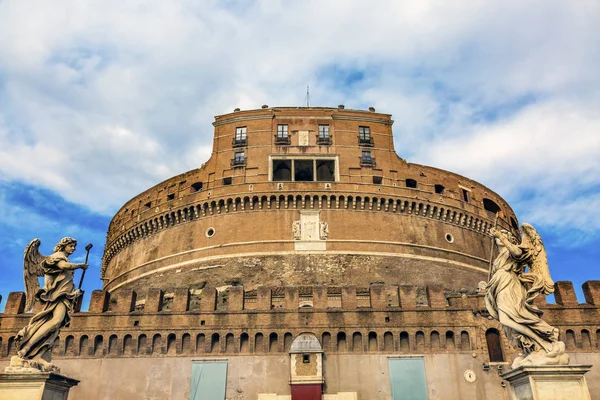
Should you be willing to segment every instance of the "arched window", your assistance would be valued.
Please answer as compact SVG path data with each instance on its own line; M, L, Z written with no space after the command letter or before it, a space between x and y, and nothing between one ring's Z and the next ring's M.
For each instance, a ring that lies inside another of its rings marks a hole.
M242 333L240 336L240 353L248 353L249 351L249 337L247 333Z
M269 352L277 352L278 350L278 337L277 333L274 332L270 334L269 339Z
M471 349L470 340L469 335L467 331L462 331L461 334L461 350L464 351L470 351Z
M394 343L393 334L390 332L385 332L384 335L384 351L389 352L393 351L394 349Z
M362 335L360 332L356 332L353 334L352 341L352 351L355 352L362 352L363 350Z
M128 334L124 336L123 343L123 353L126 355L132 355L133 351L133 343L132 336Z
M484 209L493 213L497 213L501 210L499 206L493 201L487 198L484 198L483 201Z
M233 353L234 351L235 344L234 341L234 336L232 333L228 333L226 336L225 341L226 352L229 353Z
M416 347L418 351L423 352L425 349L425 341L424 334L422 331L418 331L416 334Z
M331 334L328 332L324 332L322 335L322 347L325 352L326 350L326 352L331 350Z
M218 353L220 349L220 337L218 333L214 333L211 337L211 345L210 349L211 353Z
M409 344L410 344L409 340L409 336L408 332L404 332L406 331L400 333L400 351L403 352L409 352Z
M447 350L454 350L455 348L455 344L454 335L453 331L447 331L446 334L446 342L445 346Z
M573 330L567 330L566 333L566 348L569 349L574 349L576 346L576 342L575 335Z
M284 351L289 352L291 345L293 341L293 335L290 333L288 332L284 334Z
M176 335L172 333L168 335L167 340L167 354L176 354Z
M432 350L439 350L440 348L440 336L438 332L436 331L432 331L430 335L430 345Z
M368 351L370 352L374 352L378 351L378 346L377 333L375 332L369 332L368 337Z
M417 181L413 179L406 179L405 182L407 188L417 188Z
M591 348L591 339L590 332L587 330L585 329L581 331L582 344L582 348L587 350Z
M196 353L203 353L207 350L205 348L206 346L205 335L203 334L198 334L196 340Z
M182 337L182 353L187 354L189 354L191 350L191 336L189 333L185 333Z
M346 334L343 332L339 332L337 336L337 348L338 352L343 352L347 351Z
M486 340L490 361L491 362L504 362L504 358L502 349L501 344L500 335L497 329L491 328L486 331Z
M258 353L264 352L265 348L264 347L263 338L263 334L259 332L255 336L255 342L254 344L255 352Z

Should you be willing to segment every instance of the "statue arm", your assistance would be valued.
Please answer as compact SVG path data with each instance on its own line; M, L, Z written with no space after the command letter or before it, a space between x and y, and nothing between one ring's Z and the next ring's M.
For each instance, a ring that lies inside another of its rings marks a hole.
M87 264L82 264L72 263L64 260L60 260L55 265L59 268L63 270L75 270L79 268L85 269L87 268Z
M510 242L508 238L505 236L501 236L500 239L508 250L512 257L515 258L520 258L523 254L523 250L518 246Z

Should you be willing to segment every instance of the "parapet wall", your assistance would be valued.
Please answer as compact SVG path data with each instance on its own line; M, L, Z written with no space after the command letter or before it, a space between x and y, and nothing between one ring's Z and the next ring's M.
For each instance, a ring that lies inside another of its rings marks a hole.
M446 353L463 352L480 354L489 361L485 336L489 329L501 330L497 321L491 319L485 309L483 294L448 295L440 284L424 287L372 284L369 288L345 287L263 287L247 292L240 286L221 288L205 287L200 294L183 288L167 293L157 289L149 289L146 300L138 301L135 291L125 289L113 297L106 291L93 291L88 312L75 312L70 325L63 330L54 350L55 357L76 358L125 357L156 357L201 354L223 354L282 353L288 350L294 337L304 332L312 332L319 337L326 352L341 353L395 352L404 353ZM582 285L586 303L579 304L571 282L557 282L555 286L556 304L547 304L543 298L537 303L545 312L545 320L561 330L561 340L565 341L569 352L600 352L600 281L589 281ZM15 353L14 338L18 330L27 324L33 314L24 312L25 293L17 292L9 295L4 313L0 315L0 359L6 359ZM508 360L515 352L502 335L502 346Z

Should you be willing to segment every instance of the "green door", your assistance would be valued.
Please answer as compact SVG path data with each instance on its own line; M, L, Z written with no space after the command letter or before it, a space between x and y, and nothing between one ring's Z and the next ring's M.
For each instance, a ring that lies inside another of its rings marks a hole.
M225 400L227 372L227 362L208 362L193 362L192 369L192 374L190 396L190 400Z
M388 358L390 378L392 396L392 400L427 400L428 398L424 362L423 358Z

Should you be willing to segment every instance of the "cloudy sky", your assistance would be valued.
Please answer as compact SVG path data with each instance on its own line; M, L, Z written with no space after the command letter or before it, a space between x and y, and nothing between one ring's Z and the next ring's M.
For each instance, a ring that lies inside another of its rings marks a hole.
M171 176L200 166L211 154L213 116L241 108L303 105L308 84L313 106L375 107L378 111L393 114L396 149L402 158L462 173L490 187L510 202L520 219L538 227L546 243L554 280L572 280L577 287L587 279L600 279L600 5L597 0L413 1L224 1L0 0L0 251L0 294L22 290L22 251L31 238L41 237L43 252L49 253L56 241L66 234L78 238L81 245L74 260L82 260L84 244L95 243L84 288L89 292L101 286L98 271L106 230L112 214L130 197Z

